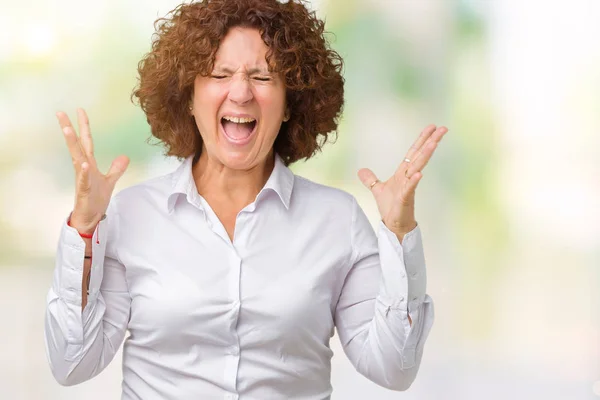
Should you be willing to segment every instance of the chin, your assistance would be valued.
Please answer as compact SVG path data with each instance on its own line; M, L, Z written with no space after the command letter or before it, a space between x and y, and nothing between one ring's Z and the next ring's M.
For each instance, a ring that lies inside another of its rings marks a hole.
M222 164L231 169L238 170L248 170L265 161L267 157L263 157L262 161L258 155L250 149L244 150L239 150L223 149L220 153L220 157L218 157Z

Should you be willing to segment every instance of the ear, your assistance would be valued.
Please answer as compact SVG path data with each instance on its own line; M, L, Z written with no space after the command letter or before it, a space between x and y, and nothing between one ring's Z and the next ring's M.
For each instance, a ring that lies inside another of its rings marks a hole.
M290 112L289 108L286 108L284 115L283 122L287 122L290 118Z

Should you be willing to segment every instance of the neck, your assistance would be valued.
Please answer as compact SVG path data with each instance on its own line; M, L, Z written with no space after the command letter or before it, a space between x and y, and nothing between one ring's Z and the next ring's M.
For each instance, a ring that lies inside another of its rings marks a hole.
M192 168L192 172L197 187L198 193L208 200L209 199L217 200L222 203L224 202L240 209L253 202L260 191L264 186L274 168L274 154L272 150L266 158L266 159L250 169L244 170L238 170L229 168L216 159L211 157L204 149L198 161Z

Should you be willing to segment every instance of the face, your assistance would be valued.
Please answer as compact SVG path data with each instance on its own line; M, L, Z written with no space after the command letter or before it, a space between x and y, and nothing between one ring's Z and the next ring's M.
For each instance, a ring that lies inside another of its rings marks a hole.
M286 88L279 74L270 72L265 58L268 48L261 38L259 31L254 29L237 27L231 29L222 41L217 52L212 73L208 76L197 76L194 83L194 93L192 101L192 111L204 145L203 151L212 161L217 161L231 169L248 170L266 161L271 152L273 144L283 121L287 119L287 114L285 97Z

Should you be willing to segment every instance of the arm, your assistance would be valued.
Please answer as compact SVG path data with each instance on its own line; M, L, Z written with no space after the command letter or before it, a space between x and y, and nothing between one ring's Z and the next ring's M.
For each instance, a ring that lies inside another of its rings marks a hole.
M396 236L380 221L377 237L365 215L354 199L351 235L353 251L350 267L336 308L335 322L344 351L358 372L379 385L394 390L406 390L415 379L423 353L423 347L433 322L433 302L425 292L426 287L425 264L419 225L406 234L401 245Z
M47 355L52 372L57 381L63 385L73 385L88 380L102 371L112 359L123 341L129 317L130 301L125 274L125 269L116 256L115 244L118 240L118 231L117 227L118 215L112 201L105 219L100 222L88 244L92 246L91 252L93 256L89 273L89 295L81 289L87 287L84 259L87 245L74 228L63 225L58 246L53 282L48 294L45 321L45 338ZM86 264L90 265L90 260L86 259Z

